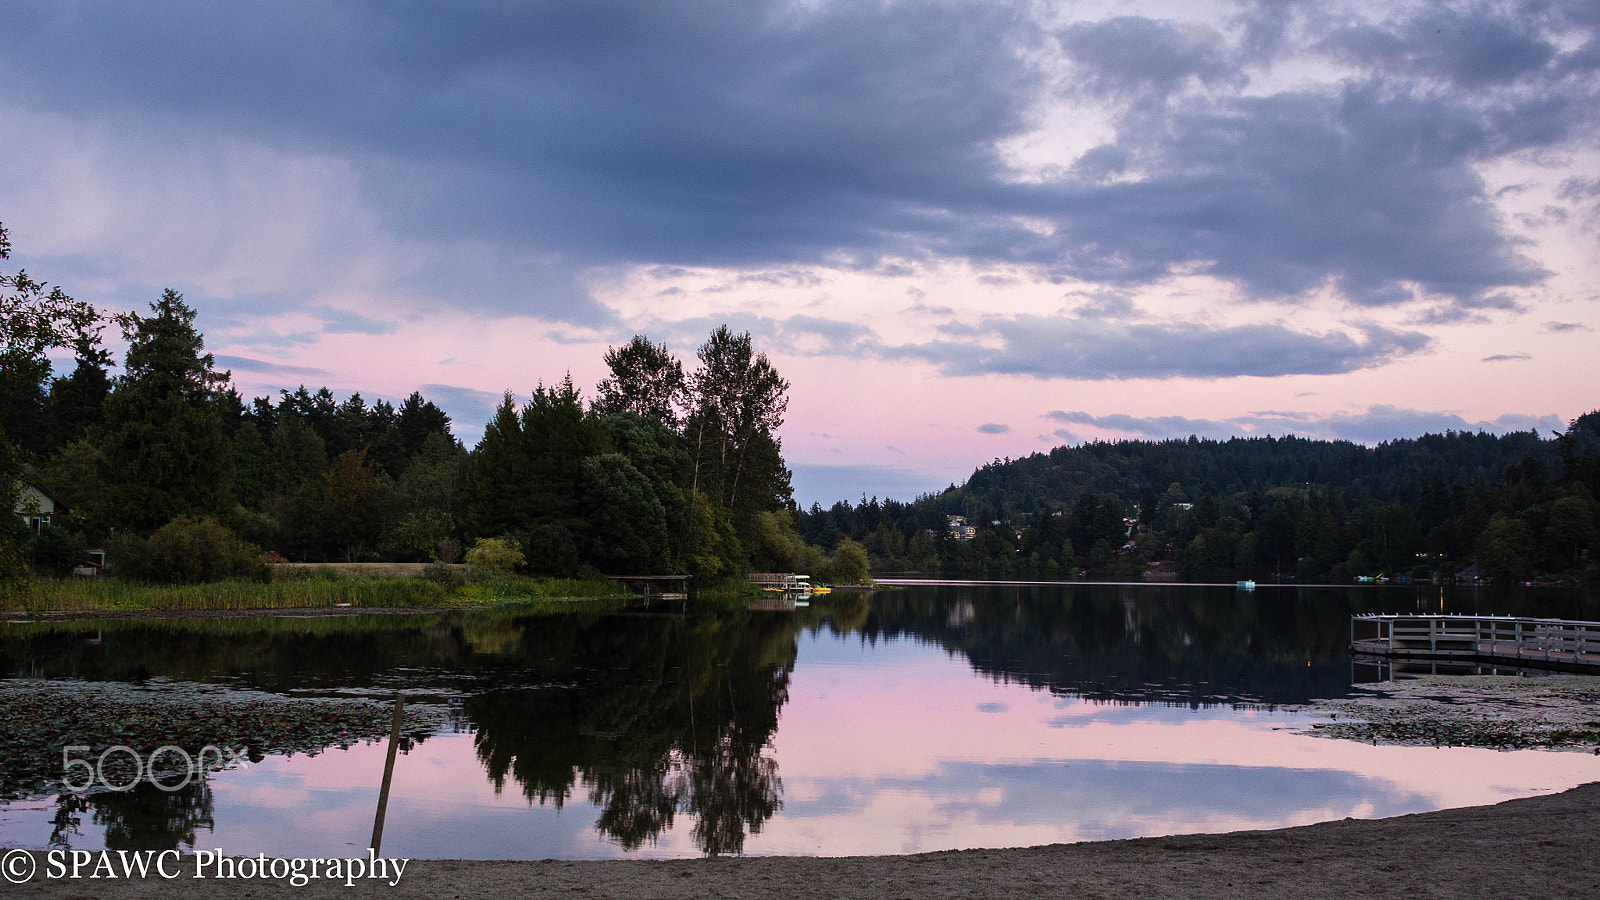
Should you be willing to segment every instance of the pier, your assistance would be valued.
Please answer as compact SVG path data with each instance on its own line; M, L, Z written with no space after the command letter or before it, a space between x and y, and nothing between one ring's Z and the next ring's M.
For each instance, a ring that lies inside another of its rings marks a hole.
M1351 654L1394 658L1507 664L1523 667L1600 674L1600 623L1568 620L1496 616L1438 615L1360 615L1351 617Z

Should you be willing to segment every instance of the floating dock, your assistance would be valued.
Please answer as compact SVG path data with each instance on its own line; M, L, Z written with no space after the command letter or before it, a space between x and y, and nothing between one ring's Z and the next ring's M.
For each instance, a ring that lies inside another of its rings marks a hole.
M1600 623L1568 620L1496 616L1434 615L1360 615L1351 617L1351 654L1406 659L1448 660L1487 663L1500 662L1522 667L1600 674Z

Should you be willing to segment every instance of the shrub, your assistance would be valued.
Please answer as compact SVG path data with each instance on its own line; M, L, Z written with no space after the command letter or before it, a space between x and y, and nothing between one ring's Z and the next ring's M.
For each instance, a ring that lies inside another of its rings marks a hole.
M453 588L463 586L466 580L463 574L449 565L441 562L437 562L425 566L416 577L438 584L447 588Z
M868 575L868 557L862 545L846 537L840 543L828 563L828 570L833 582L841 584L851 584L864 583Z
M523 555L515 542L499 538L480 538L466 555L466 563L474 567L500 572L508 572L525 562Z
M87 558L88 545L83 536L56 525L45 525L33 538L29 554L32 565L41 571L58 576L69 574L77 566L84 564Z
M108 544L108 558L116 574L142 581L172 584L209 582L227 579L265 581L270 578L270 568L260 557L260 548L241 540L215 519L179 516L142 541L133 535L116 535Z
M530 574L547 576L568 577L577 575L583 568L576 540L570 531L561 525L540 522L520 534L520 546L526 550L525 564Z

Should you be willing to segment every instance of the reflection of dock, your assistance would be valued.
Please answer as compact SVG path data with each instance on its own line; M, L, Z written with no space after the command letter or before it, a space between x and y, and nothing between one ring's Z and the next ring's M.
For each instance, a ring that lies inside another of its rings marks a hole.
M1600 623L1563 620L1492 616L1464 616L1364 615L1351 617L1350 647L1353 654L1393 658L1465 663L1503 663L1522 667L1552 669L1600 674Z
M797 592L770 592L752 600L747 604L746 609L754 611L787 612L795 611L800 604Z

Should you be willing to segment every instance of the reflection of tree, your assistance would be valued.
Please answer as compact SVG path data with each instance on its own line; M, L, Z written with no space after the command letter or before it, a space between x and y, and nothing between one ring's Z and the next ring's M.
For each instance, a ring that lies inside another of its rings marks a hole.
M529 800L560 806L581 782L600 811L596 829L630 850L659 837L681 812L695 816L694 841L708 855L741 851L746 835L757 832L782 804L776 762L764 754L774 733L795 657L797 624L792 617L740 614L725 618L689 619L647 616L551 621L527 628L520 654L536 678L545 669L550 687L489 692L467 700L464 709L475 729L478 754L497 789L514 780Z
M1176 703L1197 706L1218 703L1301 703L1315 697L1337 695L1349 686L1345 652L1350 616L1384 600L1370 592L1342 592L1325 589L1236 593L1230 589L1149 585L1132 588L1106 585L1014 586L951 586L877 594L865 622L854 609L830 618L836 632L852 628L866 638L912 636L964 654L979 671L1040 688L1100 701Z
M90 795L86 799L93 812L93 820L104 828L104 843L108 850L175 850L181 843L193 849L197 828L213 829L213 796L208 784L200 777L178 790L167 792L144 780L126 792L107 792Z
M597 831L610 836L626 849L633 850L670 828L676 813L682 806L689 789L681 775L682 760L672 753L635 768L620 767L611 771L597 771L588 776L591 794L602 806L596 825Z
M731 738L690 760L689 797L688 810L697 817L693 835L696 845L709 855L742 852L746 833L757 833L781 805L781 782L778 777L776 761L759 753L760 748L741 747Z

